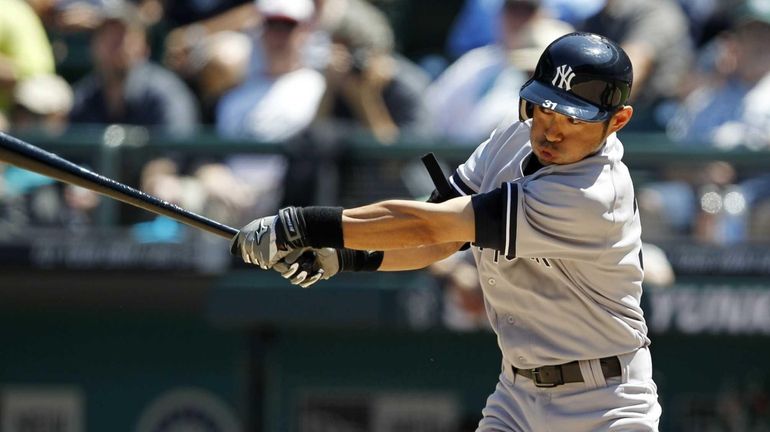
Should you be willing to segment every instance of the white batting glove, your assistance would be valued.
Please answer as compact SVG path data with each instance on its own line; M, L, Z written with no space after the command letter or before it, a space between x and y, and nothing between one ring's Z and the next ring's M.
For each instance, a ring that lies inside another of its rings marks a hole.
M307 248L294 250L272 267L293 284L306 288L314 284L320 280L328 280L339 272L340 266L339 259L339 255L336 249L330 248L315 249Z

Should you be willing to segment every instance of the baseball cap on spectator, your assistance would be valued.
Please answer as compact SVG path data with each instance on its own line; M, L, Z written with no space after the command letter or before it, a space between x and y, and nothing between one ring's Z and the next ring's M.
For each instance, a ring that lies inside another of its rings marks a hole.
M68 113L72 107L73 103L73 92L71 87L62 77L51 74L41 74L25 79L18 84L14 90L14 100L15 104L24 108L30 112L41 116L61 113Z
M256 0L256 7L265 20L285 20L300 23L309 21L313 15L315 9L312 0Z
M324 11L328 11L332 7L345 6L336 20L330 20L325 26L331 36L333 41L347 46L351 51L388 53L393 51L395 46L395 40L391 26L385 14L366 0L346 1L327 1Z
M110 1L105 1L97 8L97 13L102 22L115 21L121 22L132 28L145 28L146 26L137 7L128 1L122 0L108 0Z

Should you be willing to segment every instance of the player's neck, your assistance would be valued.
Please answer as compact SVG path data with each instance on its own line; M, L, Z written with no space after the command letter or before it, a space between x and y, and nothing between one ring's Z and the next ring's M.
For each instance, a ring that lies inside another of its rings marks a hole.
M541 168L546 166L540 162L534 153L531 153L523 169L524 176L533 174Z

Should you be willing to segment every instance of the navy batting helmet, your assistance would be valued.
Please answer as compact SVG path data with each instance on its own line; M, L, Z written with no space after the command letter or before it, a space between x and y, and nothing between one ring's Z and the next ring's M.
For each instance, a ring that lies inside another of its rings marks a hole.
M541 55L532 78L523 85L520 92L520 116L523 120L531 117L534 104L586 122L601 122L610 118L628 99L633 81L633 72L631 63L626 53L615 43L600 35L576 32L565 35L552 42Z

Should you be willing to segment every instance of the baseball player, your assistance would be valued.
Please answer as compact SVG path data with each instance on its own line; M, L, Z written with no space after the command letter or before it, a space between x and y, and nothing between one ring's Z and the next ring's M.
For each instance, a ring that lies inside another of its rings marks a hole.
M429 202L391 200L352 209L327 207L283 208L277 215L254 220L233 239L232 252L263 268L275 268L294 283L305 287L342 271L394 271L422 268L471 243L484 292L488 317L496 334L503 359L499 382L487 401L477 431L657 431L661 411L652 374L647 328L640 305L643 271L639 218L628 168L622 163L623 147L616 134L632 117L633 109L625 103L631 90L633 71L626 53L615 42L591 33L572 33L555 40L542 54L532 79L523 85L520 95L520 121L494 132L450 178L452 194L434 193Z

